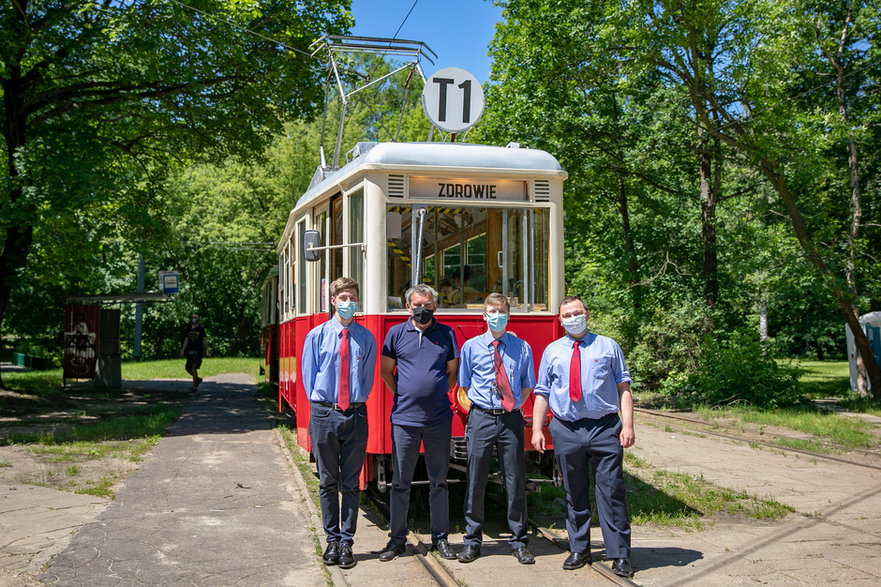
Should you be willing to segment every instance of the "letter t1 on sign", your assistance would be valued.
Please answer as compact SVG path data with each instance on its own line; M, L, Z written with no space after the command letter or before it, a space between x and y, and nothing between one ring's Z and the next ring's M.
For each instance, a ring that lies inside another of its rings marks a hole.
M426 115L437 128L450 133L459 133L472 127L479 119L483 112L485 104L483 90L475 76L463 69L451 67L438 70L426 81L422 95L423 108Z

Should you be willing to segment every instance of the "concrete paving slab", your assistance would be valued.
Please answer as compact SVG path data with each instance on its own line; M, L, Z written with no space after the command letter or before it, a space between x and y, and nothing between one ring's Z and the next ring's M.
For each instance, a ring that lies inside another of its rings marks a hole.
M281 451L274 441L274 423L256 396L256 388L248 378L228 376L214 380L206 379L180 419L146 459L95 522L82 528L63 552L53 559L40 579L44 584L77 585L326 585L326 576L317 559L309 525L298 504L303 499L297 492Z

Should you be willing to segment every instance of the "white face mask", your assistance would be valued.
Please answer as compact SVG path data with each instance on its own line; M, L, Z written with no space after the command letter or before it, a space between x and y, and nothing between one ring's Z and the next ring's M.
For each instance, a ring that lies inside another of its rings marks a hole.
M583 334L587 329L587 316L583 314L577 316L573 316L562 320L562 324L567 333L571 335Z

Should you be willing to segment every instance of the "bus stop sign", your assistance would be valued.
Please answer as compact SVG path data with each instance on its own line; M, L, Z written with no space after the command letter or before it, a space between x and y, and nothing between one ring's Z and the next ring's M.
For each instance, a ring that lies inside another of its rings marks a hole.
M478 120L484 111L484 94L480 84L473 74L460 68L451 67L439 70L430 76L425 84L422 95L423 108L430 121L438 128L447 132L456 133L470 129Z
M159 286L160 292L167 295L179 293L179 275L177 271L159 271Z

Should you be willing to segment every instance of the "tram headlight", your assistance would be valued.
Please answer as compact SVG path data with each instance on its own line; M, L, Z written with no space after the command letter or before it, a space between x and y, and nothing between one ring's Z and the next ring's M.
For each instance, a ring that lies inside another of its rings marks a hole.
M470 411L472 403L470 399L468 398L467 393L463 387L457 387L456 396L457 402L466 413Z

